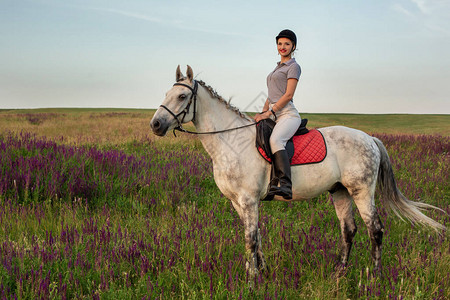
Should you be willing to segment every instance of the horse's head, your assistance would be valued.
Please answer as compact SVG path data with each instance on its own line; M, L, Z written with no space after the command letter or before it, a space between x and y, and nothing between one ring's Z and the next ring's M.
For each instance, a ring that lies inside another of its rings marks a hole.
M193 72L191 67L187 65L187 76L185 77L180 70L180 66L178 66L176 72L176 82L172 88L166 93L166 97L159 108L154 115L150 123L151 128L156 135L163 136L170 130L171 130L195 119L196 101L198 83L193 78Z

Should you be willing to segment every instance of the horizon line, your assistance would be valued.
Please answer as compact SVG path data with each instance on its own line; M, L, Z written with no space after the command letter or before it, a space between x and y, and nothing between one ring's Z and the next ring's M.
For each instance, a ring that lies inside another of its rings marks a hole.
M155 111L159 108L151 108L119 107L40 107L38 108L0 108L0 112L10 111L29 110L35 110L33 111L42 110L147 110L145 111L153 110ZM300 115L305 114L319 114L336 115L340 114L357 115L433 115L450 116L450 113L419 113L397 112L377 112L373 113L363 112L308 112L300 112ZM257 113L256 111L242 111L240 112L252 114Z

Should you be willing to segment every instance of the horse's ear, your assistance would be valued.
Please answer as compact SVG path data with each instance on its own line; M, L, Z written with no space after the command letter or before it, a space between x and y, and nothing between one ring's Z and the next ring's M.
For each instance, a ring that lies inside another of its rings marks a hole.
M183 79L184 77L185 76L181 73L180 66L179 64L176 70L176 82L177 82Z
M187 66L187 75L188 79L192 82L194 75L193 77L193 72L192 68L188 65Z

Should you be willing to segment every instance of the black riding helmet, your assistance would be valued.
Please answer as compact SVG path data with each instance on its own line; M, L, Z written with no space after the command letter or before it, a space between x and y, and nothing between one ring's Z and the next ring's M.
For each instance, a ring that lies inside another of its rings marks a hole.
M278 42L278 39L281 38L287 38L292 41L296 49L297 40L296 36L294 32L288 29L284 29L286 30L282 30L276 37L276 42Z

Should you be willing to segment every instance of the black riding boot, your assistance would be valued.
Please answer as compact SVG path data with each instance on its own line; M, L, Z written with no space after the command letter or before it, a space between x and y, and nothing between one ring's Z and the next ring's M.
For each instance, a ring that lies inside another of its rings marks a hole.
M278 187L279 183L279 179L276 177L275 172L274 163L272 163L271 166L271 172L269 185L268 185L266 197L263 199L261 200L266 201L270 201L274 199L274 195L275 195L272 190L272 192L269 191L274 187Z
M272 155L272 165L275 175L272 180L269 189L267 196L265 199L269 200L273 199L274 195L278 195L282 197L287 200L292 199L292 190L291 173L291 169L289 160L288 155L286 150L280 150Z

